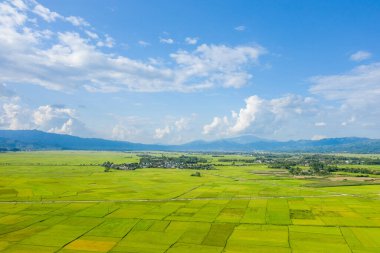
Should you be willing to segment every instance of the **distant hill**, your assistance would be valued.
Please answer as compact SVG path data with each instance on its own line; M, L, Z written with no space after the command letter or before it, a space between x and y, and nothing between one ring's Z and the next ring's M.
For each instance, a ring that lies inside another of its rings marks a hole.
M283 142L279 141L267 140L248 135L212 141L195 141L180 145L159 145L135 143L123 141L117 141L94 138L83 138L69 135L49 133L36 130L0 130L0 151L33 150L93 150L116 151L198 151L212 152L214 151L225 152L248 152L257 151L280 152L340 152L363 153L380 153L380 140L374 139L352 137L340 138L333 138L318 140L309 140L287 141Z
M209 142L201 141L197 141L185 144L181 146L183 150L190 151L257 151L280 152L314 152L316 153L333 152L369 153L380 153L380 140L352 137L347 137L345 138L333 138L318 140L309 140L287 141L283 142L279 141L264 140L260 140L252 142L242 143L238 143L228 139Z
M37 150L100 150L111 151L144 150L155 150L164 149L164 146L152 145L148 145L122 141L117 141L94 138L84 138L62 134L48 133L36 130L0 130L0 148L3 149Z

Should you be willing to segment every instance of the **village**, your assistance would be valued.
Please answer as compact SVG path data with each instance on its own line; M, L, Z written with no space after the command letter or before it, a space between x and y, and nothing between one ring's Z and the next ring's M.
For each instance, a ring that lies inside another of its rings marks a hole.
M117 164L107 161L102 164L106 172L110 171L110 169L123 170L134 170L144 168L150 168L181 169L209 170L214 169L213 165L208 163L206 159L193 156L184 156L184 155L177 157L157 156L145 155L140 158L140 161L137 163L127 163Z

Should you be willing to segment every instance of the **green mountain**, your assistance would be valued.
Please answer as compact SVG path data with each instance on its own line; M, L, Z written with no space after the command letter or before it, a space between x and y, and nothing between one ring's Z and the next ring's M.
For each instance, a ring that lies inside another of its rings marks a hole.
M193 151L216 152L251 152L256 151L279 152L314 152L318 153L329 152L373 153L380 153L380 140L374 139L352 137L340 138L333 138L318 140L279 141L267 140L247 135L237 137L206 142L207 141L196 141L180 145L159 145L135 143L123 141L117 141L94 138L83 138L69 135L49 133L36 130L0 130L0 151L37 150L93 150L116 151Z

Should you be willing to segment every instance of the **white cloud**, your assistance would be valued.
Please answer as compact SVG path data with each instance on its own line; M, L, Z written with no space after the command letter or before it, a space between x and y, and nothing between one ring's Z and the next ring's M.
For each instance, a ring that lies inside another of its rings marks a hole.
M264 99L254 95L245 99L245 105L238 112L232 111L230 119L226 116L222 117L214 117L211 123L203 126L203 134L208 135L212 135L219 138L241 134L255 134L261 137L272 138L278 138L282 139L292 137L288 134L295 133L294 137L305 136L309 136L309 129L305 128L299 130L299 125L307 125L318 116L318 112L316 100L309 97L304 97L293 95L287 95L279 98L271 99ZM293 129L298 129L297 132Z
M223 124L223 120L222 119L218 117L214 117L211 123L207 124L203 126L203 134L207 135L211 133L213 131L218 128Z
M27 5L22 1L24 0L12 0L11 3L16 7L21 10L23 10L27 9Z
M176 117L168 115L162 118L154 119L150 117L132 116L111 115L117 122L112 129L112 136L109 132L108 127L105 127L106 131L101 134L106 138L110 138L118 140L129 141L143 143L150 143L159 141L160 143L173 144L185 143L198 137L199 133L199 128L197 127L195 119L197 118L197 114L190 114L192 115Z
M163 141L167 143L175 144L179 142L183 142L184 140L188 140L189 136L194 129L192 124L197 117L198 116L194 113L189 116L174 117L172 116L166 116L163 123L165 127L158 128L156 127L154 131L154 138ZM186 137L183 137L185 133Z
M138 43L140 46L145 47L150 46L150 43L147 42L142 40L139 40Z
M334 75L311 77L312 85L309 91L313 94L325 99L324 103L326 108L321 108L321 113L325 115L322 117L328 126L324 128L326 133L333 136L359 136L370 136L378 138L379 127L380 109L380 62L370 64L362 65L355 68L348 72Z
M235 27L234 30L238 31L242 32L240 31L245 31L246 27L242 25Z
M190 45L194 45L197 44L198 40L198 38L196 37L186 37L185 40L186 43Z
M112 48L114 46L115 42L113 38L107 34L106 33L104 41L98 41L97 44L98 47L105 47Z
M177 130L180 131L184 130L189 124L191 120L190 118L181 117L181 118L175 121L174 124Z
M48 130L48 132L51 132L61 134L67 134L72 135L73 133L73 127L74 123L73 119L69 118L66 122L65 121L61 127L54 127Z
M66 20L72 24L72 25L77 26L89 26L89 23L84 20L83 18L75 16L68 16L70 17L66 17Z
M84 32L92 39L98 39L99 38L98 34L95 33L87 30Z
M129 135L129 133L127 129L123 126L119 124L118 124L114 126L112 130L112 139L120 140L124 140L128 139Z
M134 126L130 126L126 127L125 125L121 124L117 124L113 127L112 131L112 135L111 138L113 139L125 141L130 141L137 135L141 134L141 129L139 129Z
M30 123L25 120L28 115L28 110L25 109L20 106L17 102L18 101L14 101L12 102L4 103L2 106L2 111L0 115L0 127L12 130L23 129L29 129L30 127Z
M177 77L177 82L181 82L198 77L202 78L202 81L195 85L200 88L206 88L214 86L231 87L238 88L247 84L247 82L253 77L248 72L244 70L244 66L250 63L254 63L258 60L259 56L266 52L260 47L249 47L245 46L229 47L222 45L211 45L201 44L194 52L180 51L170 55L180 67ZM206 79L201 77L209 77Z
M155 133L154 138L159 139L161 139L167 135L170 134L171 130L169 126L165 126L164 128L159 128L155 129Z
M39 106L32 114L32 121L35 128L50 132L73 135L74 134L82 134L87 130L84 127L83 123L78 120L76 116L76 111L73 109L60 106L45 105L43 106Z
M22 11L17 6L13 6L10 4L6 2L0 2L0 24L5 32L12 33L14 28L18 26L23 25L27 18L26 14Z
M293 94L289 94L280 98L276 98L266 101L267 105L265 106L267 110L273 114L277 120L286 119L290 117L295 117L302 116L311 112L314 113L313 109L312 109L316 102L316 99L310 97L306 97L298 96Z
M50 105L46 105L44 106L40 106L33 114L33 120L36 125L41 126L45 125L52 121L53 119L62 117L62 116L70 118L74 116L74 112L75 112L73 109L56 107Z
M380 95L380 62L367 65L362 65L347 73L335 75L323 76L316 76L311 79L312 83L310 90L311 94L320 95L329 100L337 100L354 107L359 107L369 105L378 104Z
M36 129L49 132L82 135L88 135L90 132L78 118L74 109L64 107L64 106L45 105L35 108L31 108L27 105L23 103L19 97L13 96L14 97L2 98L0 100L2 104L0 108L0 127L4 129L18 130L23 129Z
M246 104L246 107L241 109L239 113L237 114L234 113L235 117L236 117L236 121L234 125L230 127L229 131L232 133L240 133L251 125L251 123L255 121L257 114L261 109L262 104L263 102L264 101L257 96L251 96L245 100Z
M228 119L227 116L221 117L214 117L211 123L203 126L203 133L209 136L218 138L240 134L253 134L263 138L286 140L293 139L307 139L311 136L336 137L358 136L378 138L380 111L380 100L374 98L371 102L350 104L345 100L334 100L330 103L322 99L318 100L312 97L306 97L290 94L278 98L268 99L261 98L257 96L250 96L245 101L245 105L237 112L232 111L232 114ZM226 117L228 120L221 120Z
M47 8L39 4L38 4L34 7L33 12L38 15L46 21L48 22L52 22L56 20L57 18L61 18L62 16L57 13L53 11L51 11Z
M105 137L103 138L110 138L116 140L147 143L152 143L152 133L157 127L157 123L151 118L139 116L132 116L120 115L112 113L105 116L111 117L111 123L107 120L105 125L102 126L102 132L97 134ZM111 132L109 126L109 125L113 125Z
M174 42L175 41L171 38L160 38L160 40L159 41L164 44L173 44Z
M85 89L91 92L116 92L121 90L151 92L168 91L188 92L218 87L231 87L238 88L247 84L252 77L248 70L266 50L258 46L244 46L230 47L223 45L200 45L193 51L178 51L170 55L170 60L159 64L154 64L152 60L141 61L112 53L106 53L102 51L102 47L113 47L115 42L109 35L101 36L92 32L79 30L74 26L72 31L63 32L39 29L31 20L31 12L35 7L31 6L23 10L6 2L0 4L0 82L30 84L39 85L49 89L65 91L71 91L77 89ZM65 17L61 18L46 9L38 7L40 11L44 10L47 20L65 21ZM83 32L93 40L81 36Z
M351 55L350 56L350 60L355 61L361 61L371 58L372 54L369 52L360 50L355 53Z

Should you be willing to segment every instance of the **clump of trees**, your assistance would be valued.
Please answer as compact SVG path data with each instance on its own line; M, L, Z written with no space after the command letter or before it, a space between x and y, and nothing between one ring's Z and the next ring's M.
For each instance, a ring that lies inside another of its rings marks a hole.
M201 173L199 171L195 171L197 172L191 174L191 176L197 177L201 177Z
M282 164L286 163L292 166L308 166L315 162L320 162L326 165L376 165L380 165L380 158L368 157L355 157L348 155L343 155L321 154L296 154L298 153L291 154L261 153L256 154L256 161L261 161L262 163L273 164L273 165L278 163Z
M104 172L108 172L112 169L123 170L134 170L140 167L138 163L131 163L115 164L111 162L107 161L100 165L105 168Z

